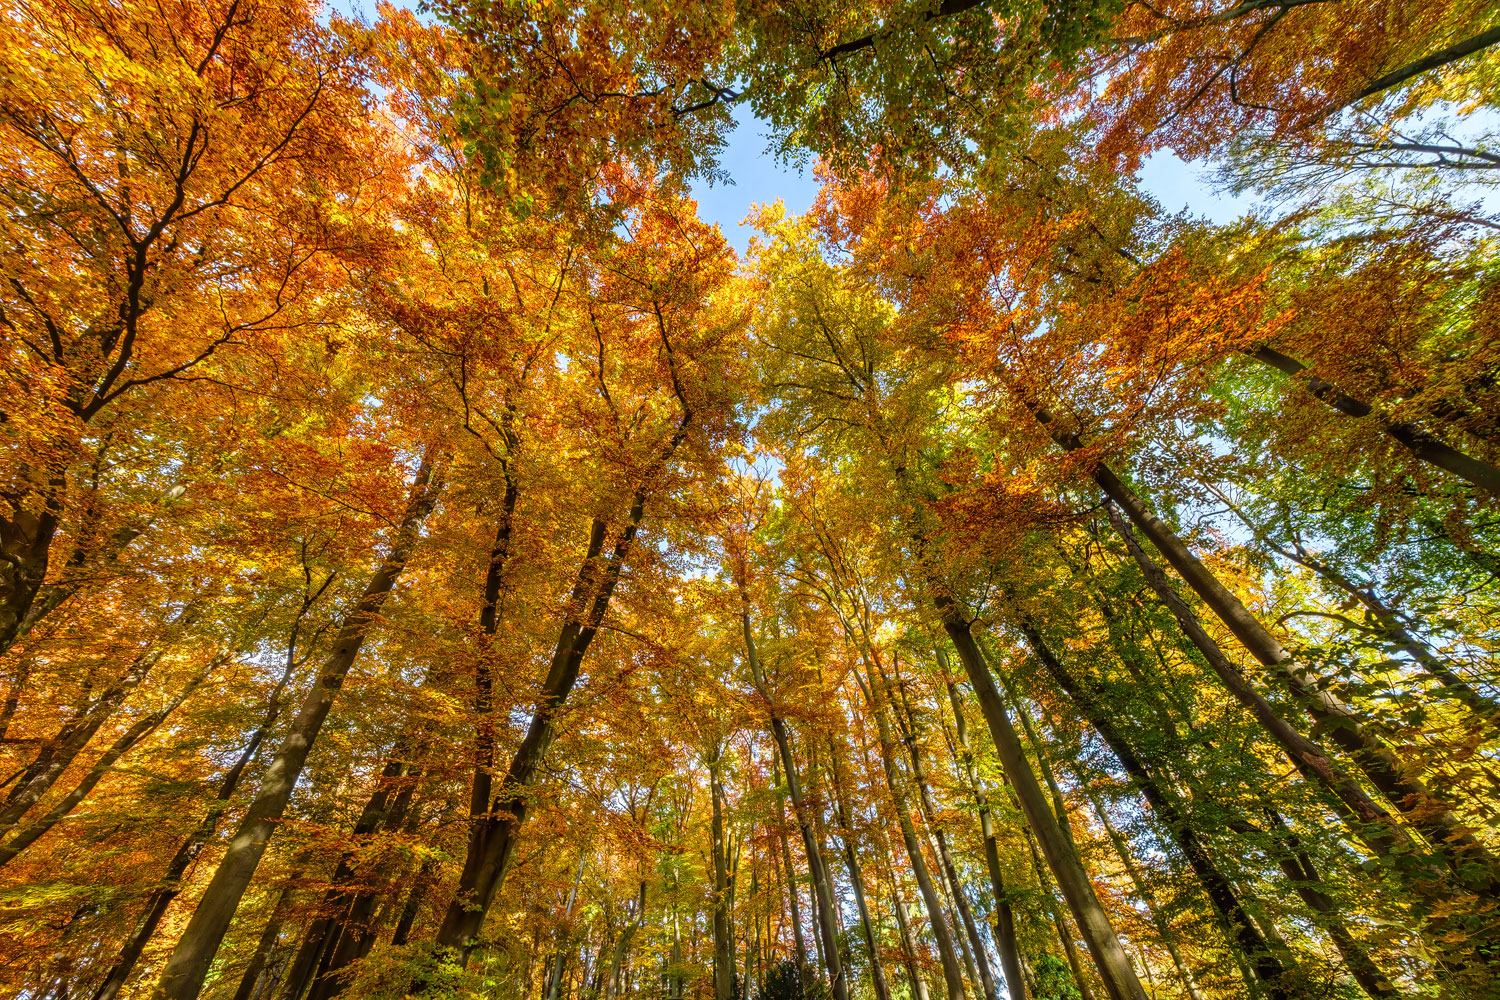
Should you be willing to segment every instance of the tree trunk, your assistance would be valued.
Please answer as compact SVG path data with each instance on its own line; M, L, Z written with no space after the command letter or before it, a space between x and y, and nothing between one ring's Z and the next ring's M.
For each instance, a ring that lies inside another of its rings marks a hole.
M1263 664L1280 674L1293 694L1315 720L1327 726L1329 737L1348 753L1372 783L1445 858L1457 882L1484 899L1500 895L1500 882L1494 857L1420 780L1406 775L1404 767L1334 696L1317 683L1219 580L1187 549L1186 545L1147 509L1140 498L1102 465L1094 477L1222 621ZM1111 512L1116 528L1152 584L1223 679L1233 692L1250 686L1202 630L1165 578L1141 549L1132 532ZM1364 822L1380 822L1388 815L1374 807L1352 782L1332 772L1326 757L1304 738L1292 738L1299 751L1293 759L1305 761ZM1387 843L1376 834L1376 844Z
M728 858L725 841L723 807L725 795L722 772L722 746L716 748L709 765L712 807L711 830L714 883L713 910L713 967L715 1000L730 1000L733 992L734 960L730 905L731 890Z
M255 758L266 737L280 715L282 695L295 667L295 639L289 647L283 672L271 694L266 714L234 764L221 780L214 799L199 825L180 846L169 863L161 881L148 896L146 906L128 936L105 981L94 994L93 1000L114 1000L131 975L141 955L158 928L170 905L181 890L183 877L217 830L219 822L246 769ZM304 612L311 602L304 602Z
M756 685L768 699L770 724L775 743L780 754L789 793L802 838L813 884L815 908L817 912L825 966L834 1000L847 1000L847 984L838 949L838 933L833 912L833 895L818 839L800 785L786 725L769 700L768 691L761 669L748 610L742 610L741 621L747 659Z
M840 775L840 757L834 739L829 736L829 770L835 795L838 822L853 891L870 960L872 979L876 1000L890 1000L890 992L881 957L881 952L865 898L862 872L855 845L851 813Z
M1099 733L1131 779L1165 825L1211 902L1222 931L1244 953L1263 993L1277 1000L1295 1000L1286 978L1287 970L1254 924L1230 881L1220 870L1174 794L1157 780L1130 746L1099 698L1099 693L1089 681L1076 679L1047 645L1033 621L1023 616L1018 625L1044 668Z
M417 474L407 508L390 550L352 612L346 617L329 656L272 762L257 793L164 970L153 997L174 1000L195 1000L223 937L288 802L308 756L348 672L386 600L416 546L420 526L437 500L438 486L432 482L432 460L427 457Z
M997 1000L996 988L989 966L983 941L980 936L948 845L945 828L938 821L938 812L930 791L916 740L917 719L905 693L905 684L900 683L901 703L905 710L906 721L902 721L902 712L896 713L912 766L912 777L919 793L919 801L936 844L936 855L954 901L954 906L966 932L960 943L967 939L968 945L965 949L966 964L972 965L971 975L976 973L986 1000Z
M207 678L212 671L228 659L228 653L216 657L166 705L138 720L117 738L73 789L39 818L17 832L0 847L0 870L69 815L113 768L118 760L157 729Z
M276 946L281 930L290 911L293 893L293 882L289 881L282 891L265 926L249 963L241 976L234 1000L253 1000L259 981Z
M1112 1000L1146 1000L1145 992L1070 842L1047 803L987 666L967 622L952 599L942 594L934 600L945 629L953 643L976 694L1002 764L1032 830L1036 832L1043 853L1074 916Z
M782 783L780 776L779 751L774 751L772 757L773 773L777 790L778 834L785 877L795 951L794 961L801 981L806 979L806 950L800 912L800 903L796 887L796 876L792 855L790 851L783 797L779 794Z
M88 707L78 712L47 742L27 766L0 808L0 834L8 833L55 784L132 691L138 687L162 657L164 650L157 647L139 654L116 681L112 684Z
M869 686L864 692L876 722L881 747L880 756L888 788L906 849L939 951L949 1000L964 1000L965 991L957 952L912 821L910 812L895 764L898 754L886 705L888 698L871 653L867 653L866 658Z
M955 717L955 731L966 779L974 797L979 816L986 860L996 904L995 933L1008 993L1012 1000L1026 1000L1026 992L1013 912L1002 874L993 819L986 795L977 778L972 751L968 741L967 724L955 683L947 679L951 674L946 655L939 649L937 654Z
M1500 469L1461 452L1412 424L1390 420L1383 415L1376 415L1382 430L1405 447L1414 456L1463 479L1471 484L1496 495L1500 495ZM1350 397L1333 385L1316 376L1298 380L1307 391L1339 412L1354 418L1367 418L1374 412L1370 405ZM1259 345L1244 351L1247 355L1294 378L1308 369L1306 365L1265 345Z
M1275 810L1268 806L1264 809L1271 826L1269 833L1270 852L1294 889L1316 916L1316 921L1328 934L1343 958L1351 976L1373 1000L1387 1000L1401 995L1373 962L1363 947L1353 938L1344 922L1337 906L1324 890L1325 886L1310 857L1302 847L1298 839Z
M1095 791L1080 779L1080 785L1096 816L1103 827L1116 853L1137 891L1137 895L1145 904L1163 944L1167 949L1190 1000L1203 1000L1203 995L1181 953L1176 934L1162 914L1162 907L1153 890L1142 874L1122 835L1118 832Z

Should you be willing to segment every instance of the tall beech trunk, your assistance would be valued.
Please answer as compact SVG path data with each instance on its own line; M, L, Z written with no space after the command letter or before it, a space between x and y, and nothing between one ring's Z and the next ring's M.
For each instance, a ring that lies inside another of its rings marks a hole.
M217 656L179 691L167 704L139 719L115 739L73 789L37 819L18 830L0 845L0 870L6 866L69 815L113 769L118 760L158 729L166 720L208 677L212 671L229 659L229 653Z
M546 993L546 1000L558 1000L570 953L573 949L570 942L571 934L567 929L567 923L571 920L579 888L585 869L588 853L586 848L581 854L578 870L564 909L564 933L560 944L555 953L552 971Z
M1083 1000L1095 1000L1072 934L1064 915L1057 906L1051 887L1054 880L1049 876L1049 872L1038 851L1032 832L1028 826L1025 833L1031 864L1065 958ZM1035 993L1036 984L1033 979L1032 988Z
M278 897L249 962L242 974L233 1000L252 1000L271 956L274 952L283 926L290 913L293 899L293 884L289 881Z
M711 803L711 843L714 880L713 915L713 971L715 1000L730 1000L733 992L734 956L731 919L732 891L723 815L725 795L722 772L722 747L717 747L709 764Z
M798 897L794 864L786 831L788 826L785 813L783 798L780 793L783 784L780 773L779 750L772 755L772 766L778 814L778 835L785 878L795 952L794 960L800 979L806 979L806 947L800 912L800 902Z
M1079 784L1096 817L1105 831L1120 861L1136 890L1138 897L1147 905L1147 911L1162 943L1169 953L1185 991L1191 1000L1203 1000L1203 995L1181 952L1177 936L1164 917L1161 904L1150 884L1144 877L1125 839L1116 828L1094 789L1081 778Z
M742 609L741 621L747 659L756 685L767 698L771 730L780 755L789 794L801 834L813 884L815 908L818 918L824 961L834 1000L847 1000L847 984L838 947L838 929L835 922L833 895L827 869L809 808L802 791L786 725L769 698L769 691L761 668L748 609Z
M296 656L297 639L305 614L332 582L332 574L315 593L306 594L292 629L282 673L271 693L265 714L233 765L220 781L214 798L200 823L180 846L169 863L160 882L149 894L144 908L126 939L106 978L91 1000L114 1000L131 975L143 951L156 932L170 905L181 891L183 878L214 834L246 770L253 761L282 711L284 692L298 663Z
M1100 693L1088 680L1075 677L1047 645L1034 622L1023 615L1017 624L1047 672L1102 737L1136 787L1160 817L1209 898L1221 928L1245 956L1263 993L1277 1000L1295 1000L1285 966L1256 927L1229 878L1220 871L1175 794L1157 779L1127 741L1100 697Z
M1332 898L1324 891L1326 887L1300 841L1274 809L1268 805L1263 808L1271 827L1263 839L1293 889L1315 915L1315 922L1327 933L1342 957L1351 976L1373 1000L1387 1000L1401 995L1373 962L1363 947L1353 938ZM1247 824L1231 822L1231 826L1241 827L1243 832L1254 833Z
M576 575L566 613L544 683L525 736L512 759L498 793L472 824L468 848L458 890L437 933L438 945L470 954L485 918L505 878L517 836L529 813L529 786L555 736L558 716L578 677L586 653L608 609L612 594L645 512L646 494L644 487L636 491L627 520L608 558L600 563L608 525L601 519L594 519L586 555Z
M946 654L938 649L937 654L955 719L955 734L965 778L973 796L979 817L986 861L996 905L994 930L1008 992L1012 1000L1026 1000L1026 991L1013 912L1001 870L993 816L984 790L978 781L972 750L968 740L967 723L955 683L947 679L951 674Z
M389 550L357 604L344 621L329 655L266 773L258 791L162 973L152 997L174 1000L195 1000L224 935L290 799L307 758L347 674L418 541L419 528L436 502L439 487L433 480L433 460L429 454L421 463L405 513Z
M829 772L834 792L840 836L844 846L845 861L847 866L870 962L873 988L877 1000L890 1000L890 992L874 927L868 908L864 891L863 876L854 839L852 817L840 772L841 757L831 734L828 741L829 757Z
M1310 570L1320 578L1362 605L1375 626L1368 631L1380 636L1392 647L1406 654L1419 670L1438 684L1443 695L1461 703L1490 728L1492 734L1500 730L1500 702L1478 690L1457 674L1447 660L1410 630L1410 620L1382 601L1373 584L1361 583L1310 553L1294 539L1290 548L1277 543L1262 526L1257 524L1227 497L1215 488L1214 493L1260 541L1284 558Z
M1404 766L1355 716L1302 667L1224 585L1191 552L1183 542L1149 511L1139 497L1101 464L1094 477L1204 601L1258 660L1281 676L1292 693L1314 719L1327 728L1328 737L1351 757L1370 781L1445 858L1457 882L1484 899L1500 895L1500 870L1493 856L1419 779L1408 775ZM1113 509L1111 520L1152 585L1232 692L1249 689L1249 683L1207 635ZM1293 760L1305 762L1364 823L1380 823L1388 814L1376 807L1349 779L1334 772L1326 755L1299 734L1292 736L1283 722L1281 732L1291 738L1282 744L1294 752ZM1375 834L1377 844L1390 842Z
M374 942L375 912L381 893L373 886L355 887L358 860L354 852L345 852L324 900L326 910L324 935L326 939L318 966L317 976L308 993L308 1000L329 1000L342 994L348 979L340 973L366 954ZM388 834L402 827L410 811L420 770L398 760L391 760L387 765L354 830L354 836L370 838L382 827Z
M1391 420L1382 414L1376 414L1370 405L1347 395L1336 386L1314 375L1297 379L1308 392L1342 414L1359 419L1375 416L1382 430L1405 447L1412 455L1493 494L1500 495L1500 469L1463 453L1413 424ZM1308 370L1306 365L1263 344L1244 351L1247 355L1264 364L1296 378Z
M980 935L948 844L947 837L929 787L916 738L917 717L907 698L904 681L898 685L905 717L898 711L897 716L912 767L912 779L918 790L919 802L936 845L936 854L954 901L954 907L964 928L968 945L965 949L966 964L971 966L971 975L976 974L986 1000L997 1000L996 986L989 966L984 943Z
M1112 1000L1146 1000L1145 993L1069 839L1048 804L1008 715L1002 698L965 618L952 598L940 593L934 600L941 621L954 646L977 697L1003 767L1031 829L1036 833L1042 852L1077 923Z
M903 963L908 976L910 996L914 1000L929 1000L930 996L926 982L919 973L915 959L919 953L915 936L912 930L908 912L903 899L893 853L886 830L886 822L881 816L871 827L871 832L881 856L886 860L886 868L891 874L891 910L896 919L902 949ZM862 737L859 744L866 774L873 773L874 769L870 756L870 748Z
M309 924L287 977L287 996L292 1000L302 996L328 969L331 955L343 928L343 917L357 895L350 885L357 861L357 851L348 848L341 855L314 918ZM393 758L387 760L351 831L351 837L362 842L378 831L387 818L391 803L390 792L393 784L405 768L402 761Z
M881 675L874 662L872 651L866 651L865 664L868 674L868 687L861 685L876 722L881 747L880 756L888 788L906 849L939 951L949 1000L963 1000L965 992L957 951L938 895L933 885L896 766L898 752L889 717L888 694L881 682Z

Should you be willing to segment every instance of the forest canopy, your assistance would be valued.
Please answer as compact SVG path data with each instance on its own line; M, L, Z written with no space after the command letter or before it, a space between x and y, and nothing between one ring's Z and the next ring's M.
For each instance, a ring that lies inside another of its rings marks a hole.
M1373 1000L1500 997L1500 13L1487 0L788 0L435 0L358 17L303 0L6 0L0 27L0 995L28 1000L399 1000ZM745 176L727 144L737 116L762 123L779 158L817 171L812 208L757 205L744 253L698 210L692 186ZM1227 224L1166 208L1139 179L1155 154L1194 162L1260 207Z

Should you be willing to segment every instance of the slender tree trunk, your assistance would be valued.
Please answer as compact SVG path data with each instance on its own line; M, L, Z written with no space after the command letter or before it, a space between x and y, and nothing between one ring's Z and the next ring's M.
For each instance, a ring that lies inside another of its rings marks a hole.
M1500 879L1494 857L1420 780L1407 775L1403 766L1354 715L1308 673L1164 524L1152 515L1138 496L1101 465L1095 475L1108 496L1117 502L1223 622L1260 661L1281 675L1293 694L1315 720L1327 726L1330 738L1347 752L1373 784L1446 859L1457 881L1484 899L1500 895ZM1233 692L1250 686L1212 642L1118 516L1111 510L1111 519L1152 585ZM1352 782L1333 772L1326 756L1299 734L1290 741L1299 748L1293 760L1306 762L1363 821L1379 824L1386 818ZM1390 844L1375 834L1375 846Z
M714 875L713 922L713 964L715 1000L731 1000L733 989L734 961L730 905L730 877L724 830L723 804L725 797L722 772L722 746L716 748L709 765L712 814L711 819L712 858Z
M280 894L260 937L250 961L241 976L234 1000L252 1000L259 982L274 951L282 928L290 912L293 895L293 882L289 881Z
M1182 955L1176 934L1162 914L1162 907L1153 890L1142 874L1126 842L1114 825L1095 791L1085 782L1080 779L1080 787L1109 838L1122 865L1136 888L1137 894L1144 903L1161 940L1171 958L1190 1000L1203 1000L1203 994Z
M942 963L949 1000L963 1000L965 992L957 951L938 896L931 879L895 764L898 752L891 728L887 706L888 698L872 656L866 655L869 686L864 691L877 725L880 744L880 756L892 802L908 856L926 909Z
M777 794L778 834L785 877L795 951L794 961L801 981L806 979L806 949L800 914L800 904L796 887L796 877L787 832L787 823L782 795ZM782 785L780 776L779 751L774 751L772 758L773 772L778 793Z
M890 992L883 965L881 952L865 898L862 872L855 845L852 818L840 774L840 757L834 739L829 736L829 770L835 795L838 821L851 883L870 960L872 979L876 1000L890 1000Z
M834 1000L847 1000L847 985L838 949L838 933L833 912L833 894L819 843L800 784L785 723L772 705L769 715L772 733L781 757L789 794L801 833L813 883L815 907L818 917L825 963ZM768 690L761 669L747 608L740 613L747 660L757 687L765 694Z
M1093 995L1071 931L1063 914L1059 909L1054 898L1047 869L1039 853L1031 832L1027 829L1026 838L1032 866L1065 957L1081 996L1083 1000L1093 1000Z
M898 685L901 693L901 703L905 710L906 721L902 723L902 712L896 712L912 766L912 777L919 793L919 801L936 844L936 854L954 900L954 907L965 930L965 935L960 937L960 944L965 943L966 964L971 966L971 976L975 973L987 1000L997 1000L996 988L981 938L947 841L946 831L938 819L939 814L930 790L916 739L917 718L905 695L905 687L904 683Z
M148 675L162 657L164 650L157 648L143 652L134 659L121 676L89 706L75 714L52 739L47 741L23 772L0 808L0 834L8 833L24 816L57 782L105 723Z
M1495 495L1500 495L1500 469L1461 452L1412 424L1389 420L1383 415L1376 416L1383 431L1401 444L1414 456ZM1355 418L1366 418L1375 413L1370 405L1350 397L1333 385L1315 376L1298 380L1310 393L1339 412ZM1306 365L1265 345L1259 345L1244 352L1264 364L1295 377L1308 370ZM1490 34L1500 38L1498 29L1491 29Z
M1230 880L1222 873L1173 793L1159 782L1133 750L1090 683L1074 677L1046 643L1033 621L1023 617L1019 626L1040 662L1058 686L1066 693L1108 745L1137 788L1164 823L1212 903L1214 913L1227 937L1243 952L1262 991L1278 1000L1295 1000L1286 979L1287 970L1255 925Z
M1294 889L1316 916L1316 921L1328 934L1343 958L1350 974L1372 1000L1387 1000L1401 995L1373 962L1363 947L1355 940L1345 924L1337 906L1324 890L1326 887L1308 855L1298 839L1275 810L1268 806L1264 809L1272 827L1269 832L1270 852Z
M995 682L972 634L969 623L949 596L941 595L934 600L945 629L953 643L976 694L1002 764L1032 830L1036 833L1043 853L1080 928L1112 1000L1146 1000L1144 990L1070 842L1047 803L1009 717Z
M307 758L340 689L384 603L416 546L419 528L437 500L438 487L432 480L432 459L425 458L414 483L410 501L387 556L372 577L354 610L347 616L327 660L262 781L259 789L165 968L152 997L173 1000L195 1000L228 926L294 790Z
M961 753L965 777L974 797L979 816L986 860L996 905L994 930L1008 992L1012 1000L1026 1000L1026 991L1013 912L1001 870L993 818L986 795L977 778L972 751L968 741L967 724L955 683L947 679L951 674L946 654L938 649L937 654L954 714L956 739Z
M169 863L161 881L149 894L145 908L128 936L105 981L94 995L93 1000L114 1000L131 975L144 949L156 932L170 905L182 889L182 879L213 835L247 768L257 755L266 737L278 719L282 708L282 698L295 664L295 627L282 674L271 694L267 711L237 760L221 780L214 799L198 826L180 846ZM304 600L302 611L306 612L312 601Z

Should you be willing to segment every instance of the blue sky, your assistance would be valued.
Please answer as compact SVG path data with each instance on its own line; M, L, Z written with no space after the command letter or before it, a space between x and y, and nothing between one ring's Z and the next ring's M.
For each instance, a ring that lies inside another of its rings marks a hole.
M710 185L700 180L692 185L702 219L718 223L730 243L743 253L753 232L749 226L739 225L754 204L770 203L780 196L791 214L798 214L809 208L818 190L810 164L800 168L779 163L770 151L764 124L741 109L736 117L737 123L721 161L735 183ZM1140 182L1170 213L1185 209L1214 222L1223 223L1237 220L1252 207L1253 199L1218 193L1207 179L1205 167L1185 162L1165 151L1151 155L1140 170Z

